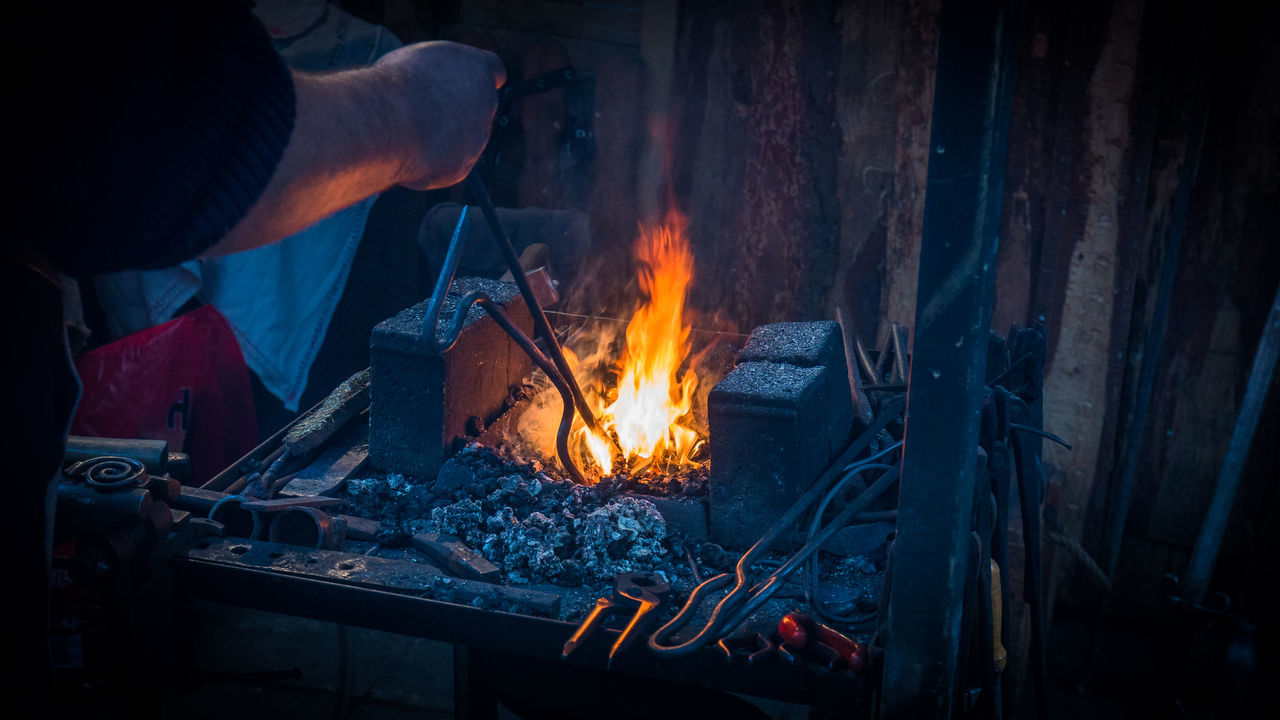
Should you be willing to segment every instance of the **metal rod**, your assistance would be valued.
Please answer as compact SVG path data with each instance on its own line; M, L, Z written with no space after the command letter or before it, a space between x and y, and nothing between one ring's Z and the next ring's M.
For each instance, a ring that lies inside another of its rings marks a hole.
M561 395L563 412L556 438L557 455L565 469L576 482L585 484L585 477L573 461L568 444L574 413L575 402L571 374L566 378L535 344L507 315L504 310L483 291L474 291L460 298L455 308L448 328L443 339L436 337L439 318L456 270L466 238L465 231L469 210L464 206L454 230L436 286L426 308L423 320L423 339L435 352L443 354L455 345L465 325L470 308L479 304L509 337L527 354L536 366L543 370ZM512 274L522 282L522 294L531 311L541 310L517 262L512 268Z
M632 320L624 318L591 315L544 309L544 315L567 318L623 324L629 324ZM731 337L747 339L750 335L743 333L713 330L693 327L689 329L692 333Z
M525 277L514 249L502 226L492 202L477 173L474 169L466 179L467 186L489 224L495 240L511 271L514 279L529 308L535 327L535 335L541 337L546 346L547 353L571 391L575 406L590 431L600 437L605 438L621 452L616 443L599 425L565 359L557 338Z
M996 0L966 2L946 1L939 14L937 63L911 359L907 371L908 393L892 591L889 595L882 683L881 718L950 718L964 713L956 704L957 677L969 659L959 657L970 549L977 452L1001 211L1018 24L1011 15L1017 4ZM901 355L905 354L905 338L894 334Z
M1195 604L1202 604L1211 580L1227 523L1233 506L1245 462L1248 456L1280 352L1280 287L1275 296L1255 354L1246 390L1211 503L1206 513L1187 571L1187 578L1182 593L1183 598Z
M764 535L739 559L734 572L717 575L697 586L677 615L650 636L649 647L651 651L665 657L680 657L697 651L701 646L718 638L717 632L725 627L724 622L728 613L735 611L750 600L749 568L765 552L815 503L835 480L844 474L846 466L868 447L878 432L903 411L903 402L896 399L889 403L879 416L819 477ZM686 624L697 611L705 596L736 581L735 587L717 606L701 629L690 640L671 646L661 644L670 636Z
M908 376L907 363L907 348L909 344L909 331L903 326L895 322L892 327L891 344L893 355L893 367L890 382L905 382Z
M836 319L841 328L846 368L855 415L862 425L868 425L872 422L874 415L871 405L864 391L858 364L858 352L856 348L851 319L839 306L836 310Z
M867 382L874 385L882 382L881 378L877 377L875 366L871 361L866 349L860 338L855 335L854 339L856 355L859 365L866 376Z
M457 269L466 239L465 231L468 223L468 207L463 206L452 236L433 292L429 300L423 321L423 338L439 353L446 352L454 342L439 342L436 337L436 329L443 304Z

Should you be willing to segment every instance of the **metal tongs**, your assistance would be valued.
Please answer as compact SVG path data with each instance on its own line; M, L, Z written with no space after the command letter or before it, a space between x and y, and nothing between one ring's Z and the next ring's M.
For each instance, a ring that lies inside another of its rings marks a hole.
M853 461L905 406L903 400L893 400L873 422L755 544L740 558L733 573L722 573L704 581L694 589L679 612L649 637L648 648L657 655L668 658L683 657L728 636L777 591L786 577L809 559L837 532L861 513L897 480L901 465L900 461L888 467L875 482L847 504L827 525L773 572L756 583L752 582L750 569L795 523L809 509L822 500L819 513L830 500L823 495L840 490L845 481L873 464L876 460L897 450L902 443L896 443L860 461ZM699 630L686 641L673 645L665 644L668 639L692 620L708 595L731 584L733 588L716 606Z
M518 257L496 213L492 200L474 168L465 181L467 188L484 215L496 243L531 314L534 324L534 336L543 343L541 348L512 321L500 305L482 291L474 291L462 297L457 304L448 329L443 338L438 338L436 332L444 301L457 269L465 242L469 208L464 206L454 231L433 293L429 301L423 321L423 339L435 352L443 354L456 344L471 306L480 305L548 377L561 395L563 410L556 441L557 455L568 473L579 483L587 482L570 455L568 441L576 409L591 432L616 446L613 440L599 425L565 359L560 344L520 265Z

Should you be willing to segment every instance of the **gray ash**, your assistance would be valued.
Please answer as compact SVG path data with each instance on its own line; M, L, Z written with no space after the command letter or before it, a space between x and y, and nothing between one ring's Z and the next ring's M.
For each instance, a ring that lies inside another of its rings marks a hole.
M672 567L667 525L658 510L647 500L623 494L631 483L624 481L583 486L555 475L535 460L521 461L502 457L484 445L470 444L444 464L434 482L414 484L398 474L348 481L350 512L379 521L386 528L378 540L389 548L405 544L414 533L436 532L458 536L502 569L504 582L516 584L550 582L567 587L613 578L618 572L659 570ZM687 490L697 484L687 479L675 482ZM705 494L705 476L700 485Z
M643 495L700 497L706 493L706 469L685 470L668 477L656 472L610 477L593 486L580 486L537 461L506 457L491 448L473 442L444 464L435 480L416 484L396 473L348 482L349 512L381 522L378 553L416 553L409 547L412 534L432 531L458 536L501 569L503 584L562 588L562 619L578 620L593 606L596 598L609 593L613 576L622 571L659 573L673 585L672 603L663 609L665 622L696 584L685 560L685 538L670 529L654 505ZM827 613L845 615L873 611L883 581L884 546L862 556L848 558L821 552L822 568L815 598ZM741 555L710 542L688 543L704 579L722 572L732 573ZM796 572L758 614L761 623L803 603L802 573ZM786 557L782 552L769 552L750 571L759 578L776 569Z

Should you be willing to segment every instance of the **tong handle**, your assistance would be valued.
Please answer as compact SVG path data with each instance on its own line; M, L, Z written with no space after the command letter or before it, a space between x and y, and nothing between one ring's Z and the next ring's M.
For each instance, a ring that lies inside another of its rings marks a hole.
M615 607L615 603L608 597L601 597L597 601L595 606L578 626L573 634L563 647L562 652L562 659L566 658L593 632L603 619L606 612Z
M634 639L642 622L660 603L655 599L643 598L628 624L621 633L610 651L607 662L611 666L614 657L628 647Z

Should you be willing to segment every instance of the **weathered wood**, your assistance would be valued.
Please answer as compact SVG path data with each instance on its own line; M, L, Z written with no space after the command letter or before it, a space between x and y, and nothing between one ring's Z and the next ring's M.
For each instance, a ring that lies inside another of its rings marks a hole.
M1259 152L1273 143L1280 116L1280 52L1264 30L1268 16L1235 8L1218 19L1219 32L1183 27L1176 42L1191 47L1207 34L1216 59L1211 77L1212 96L1197 98L1188 91L1199 53L1175 52L1160 144L1151 197L1151 258L1162 249L1159 240L1173 223L1169 188L1186 152L1185 126L1189 108L1206 104L1211 110L1172 294L1169 328L1160 354L1147 434L1132 441L1142 443L1141 468L1118 578L1116 612L1129 616L1146 616L1162 601L1155 590L1161 574L1182 573L1227 447L1252 349L1257 343L1266 293L1280 280L1280 248L1273 242L1280 219L1276 204L1280 194L1280 165L1274 152ZM1280 474L1280 454L1273 443L1255 443L1232 527L1252 528L1228 533L1223 566L1238 569L1228 588L1260 591L1250 572L1237 572L1251 562L1266 562L1265 544L1257 534L1277 508L1271 479ZM1152 258L1138 270L1139 295L1152 286L1159 266ZM1150 321L1145 305L1134 310L1134 336Z
M527 95L520 99L519 118L524 131L524 163L519 185L518 206L558 209L564 207L564 189L560 174L560 163L565 122L565 88L555 88ZM572 67L571 58L560 44L550 40L544 40L530 47L521 57L521 68L525 78L539 77L549 72Z
M942 0L910 0L906 5L900 48L895 101L898 113L894 173L894 192L888 222L885 258L885 283L882 295L880 336L885 338L892 323L912 324L915 313L920 241L923 218L935 71L937 60L937 20Z
M642 112L645 131L641 152L637 162L637 173L635 206L641 219L650 224L661 221L668 198L663 195L671 183L673 111L673 79L677 62L677 43L680 35L679 0L643 0L640 49L645 75Z
M476 26L517 30L546 35L554 35L632 45L639 45L641 17L640 3L592 4L559 0L528 0L519 3L503 2L499 0L465 0L459 14L462 22Z
M1101 457L1111 455L1100 420L1108 408L1108 374L1114 360L1113 315L1116 292L1121 280L1116 271L1120 245L1127 240L1119 234L1130 182L1125 156L1132 143L1129 108L1133 90L1143 8L1142 2L1120 2L1111 9L1104 43L1092 72L1086 100L1087 123L1083 139L1087 173L1081 180L1083 227L1063 260L1066 270L1056 344L1052 347L1045 374L1045 427L1071 440L1073 448L1070 452L1051 444L1045 448L1044 458L1063 474L1063 521L1069 532L1079 535Z
M454 22L442 26L441 37L445 39L455 39L470 34L483 34L492 38L498 53L510 67L520 68L520 58L532 47L540 42L554 41L564 48L573 62L575 68L586 71L592 71L599 65L603 58L620 51L633 51L635 47L630 45L571 37L552 33L543 34L520 30L495 27L485 27Z
M688 4L681 36L676 96L683 97L674 157L676 195L690 216L690 233L699 267L716 269L714 276L701 275L691 295L696 306L719 308L746 328L774 320L823 318L838 247L838 215L835 178L839 141L835 128L835 87L839 45L835 21L835 4L760 0L738 4Z
M842 139L836 183L841 207L839 259L827 307L844 308L849 328L867 343L875 342L880 316L880 295L884 280L885 244L889 208L893 198L897 107L895 97L898 76L899 42L903 14L900 3L883 0L845 0L839 10L842 45L836 97L836 116Z

